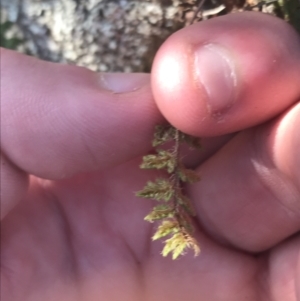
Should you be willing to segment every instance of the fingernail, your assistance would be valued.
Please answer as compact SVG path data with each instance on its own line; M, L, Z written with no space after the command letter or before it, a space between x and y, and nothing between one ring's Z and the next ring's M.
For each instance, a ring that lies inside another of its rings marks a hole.
M207 95L207 107L210 114L215 117L219 118L231 107L235 100L235 92L237 84L236 72L233 60L230 57L226 50L215 44L211 44L203 46L196 51L195 62L195 72L197 79L206 91Z
M103 88L108 90L114 93L124 93L136 91L145 85L149 82L149 76L148 74L138 73L100 73L100 83Z

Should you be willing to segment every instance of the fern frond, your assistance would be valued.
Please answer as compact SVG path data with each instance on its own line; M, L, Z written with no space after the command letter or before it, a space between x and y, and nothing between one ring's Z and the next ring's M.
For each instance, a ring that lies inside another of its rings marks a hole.
M167 179L160 179L160 178L153 182L149 181L144 188L140 191L135 194L140 197L154 199L159 201L161 200L168 201L173 197L174 193L173 187L171 182Z
M144 156L143 159L143 163L139 166L143 169L167 169L168 173L172 173L174 171L176 164L176 159L172 153L168 151L162 150L157 150L157 154L153 154Z
M154 138L152 142L153 147L163 144L171 140L174 140L175 136L175 128L169 125L159 125L155 127L155 129Z
M167 218L171 218L174 217L175 214L174 209L172 206L168 205L157 205L159 206L155 206L151 212L143 219L150 222L154 222L153 221Z
M165 169L169 174L169 179L160 178L153 182L149 181L143 189L136 194L137 196L167 202L166 204L155 206L149 214L144 219L150 222L161 221L151 240L157 240L169 236L162 251L162 255L166 256L172 252L172 259L177 259L181 255L185 254L188 249L192 249L196 257L200 251L199 245L193 235L194 229L192 220L192 216L195 216L195 211L188 197L183 194L182 187L182 182L193 183L200 179L198 174L194 171L186 168L181 161L179 149L180 143L186 143L193 148L200 148L200 138L196 138L183 133L171 126L157 126L154 134L153 146L157 146L169 141L174 140L175 145L172 150L156 150L156 154L147 155L143 157L143 163L139 166L143 169Z
M166 236L172 233L176 233L180 231L180 226L176 220L175 219L173 220L164 220L158 228L156 232L152 238L152 240L156 240Z
M193 249L195 257L196 256L198 256L200 252L200 248L196 240L188 234L180 232L175 234L172 237L167 240L166 241L165 247L163 249L162 254L165 258L169 253L172 253L172 258L173 260L177 259L180 255L184 254L189 248Z
M199 177L198 173L191 169L188 169L181 165L178 170L178 176L179 176L181 181L190 183L194 183L199 181L200 179L200 175Z

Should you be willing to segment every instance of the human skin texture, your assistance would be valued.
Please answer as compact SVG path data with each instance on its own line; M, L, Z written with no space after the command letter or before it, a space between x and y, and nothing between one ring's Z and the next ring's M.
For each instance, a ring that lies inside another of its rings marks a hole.
M155 59L151 76L144 74L97 74L82 68L45 62L10 51L1 49L1 252L1 301L48 301L52 300L77 301L111 300L134 301L300 301L300 161L299 157L300 141L300 41L294 30L281 20L256 13L241 13L222 17L188 27L172 35L160 49ZM162 242L150 242L156 226L142 221L153 205L153 201L135 198L135 192L143 187L146 181L155 178L159 173L139 169L141 157L150 151L154 126L167 121L185 132L203 137L203 152L183 157L186 164L197 169L203 178L200 182L186 187L186 191L192 200L197 211L195 235L201 246L201 254L195 258L190 252L175 261L161 256Z

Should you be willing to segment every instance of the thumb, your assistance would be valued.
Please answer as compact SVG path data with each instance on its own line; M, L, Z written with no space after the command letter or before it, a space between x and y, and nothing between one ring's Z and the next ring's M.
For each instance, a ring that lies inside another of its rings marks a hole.
M163 115L177 128L192 135L205 136L219 135L237 131L263 122L277 115L297 101L300 96L300 40L296 33L291 27L281 20L264 14L248 12L228 15L216 18L185 28L171 36L160 49L155 59L151 77L154 96Z
M162 118L157 109L152 97L149 82L149 76L145 74L97 74L81 67L62 65L45 62L7 50L2 50L1 83L1 108L3 117L2 124L2 140L1 147L6 156L17 166L24 171L33 175L50 179L64 178L79 172L93 170L121 163L141 154L150 148L151 135L155 124L160 122Z
M59 179L72 176L77 173L106 168L129 160L144 153L151 148L150 144L154 125L162 121L162 117L154 103L149 83L149 76L145 74L98 74L79 67L56 64L42 61L7 50L1 48L1 151L3 155L1 173L1 177L5 183L1 200L2 217L11 209L12 205L17 203L27 189L27 174L49 179Z

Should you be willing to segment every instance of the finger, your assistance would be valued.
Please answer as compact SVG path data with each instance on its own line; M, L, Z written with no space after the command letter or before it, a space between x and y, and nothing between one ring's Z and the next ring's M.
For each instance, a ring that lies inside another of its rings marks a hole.
M263 255L261 259L263 260L267 259L265 266L267 268L265 277L264 281L266 285L266 290L270 292L270 300L299 300L299 272L300 274L299 265L300 237L297 234L296 236L284 242L272 250L267 258Z
M115 74L100 75L79 67L71 66L65 66L39 61L33 58L10 51L1 48L1 150L3 154L1 165L1 220L21 200L28 186L27 173L50 179L59 179L71 176L79 172L105 168L128 160L147 151L151 146L151 138L154 126L163 120L153 101L149 85L149 76L144 74L129 75Z
M1 167L0 172L1 194L1 220L5 217L8 212L21 200L25 193L27 189L28 183L28 178L26 174L15 166L1 153Z
M299 157L300 137L299 133L300 121L300 102L281 117L267 124L239 133L223 148L200 167L199 172L202 176L202 180L198 183L191 186L189 191L196 204L200 221L204 228L219 241L228 243L236 247L249 251L261 251L272 247L300 230L300 161Z
M134 157L143 154L150 149L154 126L164 121L153 100L149 84L149 76L145 74L96 74L85 69L73 66L64 66L40 61L5 49L1 49L2 64L1 69L1 107L3 119L1 121L1 150L5 155L1 170L1 182L5 183L1 198L2 217L4 217L22 197L27 188L27 173L50 179L59 179L71 176L79 172L105 168L129 160ZM205 143L207 152L201 155L206 157L228 138L224 137L220 139L209 139Z
M62 65L44 62L3 49L1 53L2 59L1 76L2 139L1 148L11 162L28 173L51 179L58 179L71 176L75 173L103 168L123 162L143 153L151 147L151 138L154 126L163 120L153 100L149 85L149 76L145 74L115 74L100 75L79 67Z
M281 20L264 14L248 12L246 13L233 14L199 23L184 29L171 36L160 49L155 59L152 72L152 83L154 96L159 108L168 121L183 131L197 136L210 136L233 132L261 123L277 115L297 101L300 91L299 79L300 73L300 40L296 33L291 27Z

